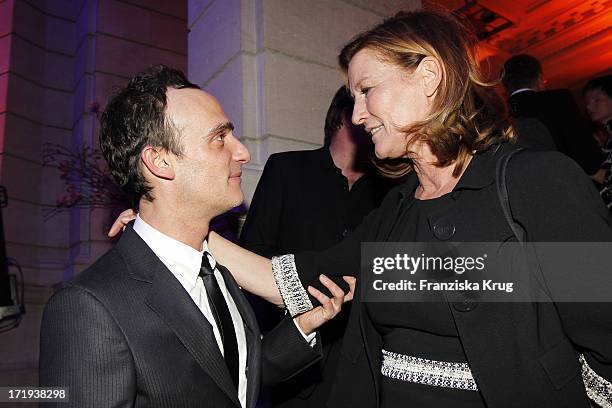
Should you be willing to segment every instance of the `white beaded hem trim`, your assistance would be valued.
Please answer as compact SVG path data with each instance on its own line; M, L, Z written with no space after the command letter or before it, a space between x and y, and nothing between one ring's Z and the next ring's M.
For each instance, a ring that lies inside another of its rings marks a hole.
M382 349L383 360L381 372L386 377L403 381L417 383L426 385L468 390L477 391L478 388L467 363L459 362L450 362L430 360L391 352Z
M313 309L313 305L308 296L308 295L301 282L298 275L293 254L272 257L272 269L274 277L282 298L288 311L292 317Z
M591 400L603 408L612 408L612 383L597 374L588 364L583 355L580 355L579 360L582 366L581 372L587 395Z

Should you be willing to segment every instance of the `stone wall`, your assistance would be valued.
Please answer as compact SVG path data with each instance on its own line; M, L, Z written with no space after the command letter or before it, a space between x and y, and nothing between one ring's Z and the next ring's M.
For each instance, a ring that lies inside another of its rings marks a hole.
M152 64L163 63L187 70L187 2L159 0L0 0L0 184L6 186L9 198L8 208L3 209L7 254L22 264L25 280L26 313L18 329L0 334L0 386L37 384L39 328L43 306L55 287L69 279L92 262L111 245L105 235L109 220L107 211L77 210L62 212L45 221L45 211L55 207L58 195L66 190L57 168L42 166L42 150L45 143L54 143L73 148L84 142L97 147L98 118L92 108L97 102L102 110L106 100L116 87L124 85L130 76Z
M4 100L0 115L1 152L0 183L7 187L8 205L3 211L7 254L22 266L26 285L26 313L18 329L0 335L0 385L37 384L38 336L42 308L51 292L50 286L61 281L67 264L70 245L69 214L61 214L45 222L43 213L54 206L58 192L62 191L63 184L54 168L42 167L42 145L47 142L70 145L73 126L73 93L76 85L73 74L76 44L74 36L75 23L80 7L69 2L57 2L6 0L0 4L0 60L5 65L0 68L0 100Z
M238 133L251 152L253 161L243 169L243 186L248 204L267 158L274 152L315 148L322 145L324 117L332 97L343 80L335 62L340 48L355 34L399 10L420 8L421 0L224 0L189 0L188 19L189 28L188 71L190 79L217 97L236 126Z

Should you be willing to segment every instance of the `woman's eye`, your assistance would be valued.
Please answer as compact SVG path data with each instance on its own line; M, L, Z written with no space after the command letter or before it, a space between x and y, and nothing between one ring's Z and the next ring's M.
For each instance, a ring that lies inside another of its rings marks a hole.
M369 87L365 87L367 88L362 88L361 93L367 96L368 92L372 89Z

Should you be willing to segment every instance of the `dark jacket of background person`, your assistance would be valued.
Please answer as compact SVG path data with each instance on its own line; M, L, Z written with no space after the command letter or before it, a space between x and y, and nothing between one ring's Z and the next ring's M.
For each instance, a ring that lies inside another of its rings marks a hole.
M241 234L241 245L254 252L267 257L284 253L327 249L340 241L347 233L355 228L369 212L378 206L392 183L378 175L372 168L355 182L349 192L347 180L334 164L328 148L324 147L316 150L279 153L271 155L267 162L257 187ZM275 407L322 407L327 400L336 368L341 339L345 329L350 303L341 314L320 329L324 356L320 364L314 365L297 376L277 387L272 394ZM278 315L278 308L260 303L254 307L261 314ZM261 326L271 326L270 322L263 321ZM258 316L264 320L269 316Z
M516 145L523 148L535 150L557 150L555 142L547 127L539 120L532 117L522 117L513 118L512 123L514 130L517 134Z
M557 150L575 160L589 176L596 173L599 169L603 160L602 154L596 143L591 136L591 131L587 122L580 113L576 104L569 91L565 89L554 90L537 92L530 90L519 92L511 96L508 101L511 115L516 118L525 117L534 118L540 121L548 128L556 146Z
M612 380L612 309L609 304L585 303L478 303L463 294L448 295L448 302L468 363L487 406L492 408L537 407L589 407L576 350L583 352L592 369L608 381ZM507 183L513 218L526 229L528 242L612 242L612 221L593 185L576 164L556 152L524 151L513 158L508 167ZM514 147L505 145L497 151L492 148L474 157L451 194L450 205L430 216L429 221L433 232L441 240L460 242L498 242L517 241L504 217L495 184L495 171L497 158ZM379 389L381 338L361 303L361 289L359 280L342 347L339 364L328 406L333 407L377 407ZM373 211L356 230L338 245L326 251L295 254L295 263L303 286L316 285L316 277L322 273L337 276L360 273L360 242L385 242L411 200L418 182L413 172L405 183L391 190L379 208ZM589 281L589 270L584 270L575 278Z
M40 385L69 387L69 404L57 403L57 407L100 407L104 406L149 407L240 407L236 390L219 349L211 326L181 284L129 225L116 246L52 297L44 312L40 352ZM254 313L230 273L224 267L217 265L244 321L247 341L247 407L255 407L261 383L268 384L281 381L320 358L320 347L310 348L291 320L286 319L262 340Z

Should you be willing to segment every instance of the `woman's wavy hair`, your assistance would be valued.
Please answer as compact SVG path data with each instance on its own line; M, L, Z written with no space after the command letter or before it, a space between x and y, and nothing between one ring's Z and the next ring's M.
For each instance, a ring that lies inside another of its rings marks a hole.
M443 70L442 78L429 115L422 121L403 129L406 134L415 137L407 137L406 152L410 152L411 145L418 140L427 141L438 160L437 165L441 167L455 163L453 175L458 176L463 170L469 157L476 152L482 151L494 144L514 139L514 133L508 122L505 101L492 89L495 85L484 80L478 66L475 51L477 41L472 31L450 13L439 11L417 11L399 13L371 29L356 36L343 48L338 58L340 66L346 75L351 60L359 51L366 48L376 52L383 61L390 62L412 72L425 57L435 57L440 63ZM381 172L389 177L401 177L413 169L412 161L407 159L380 160L375 158L375 163Z

